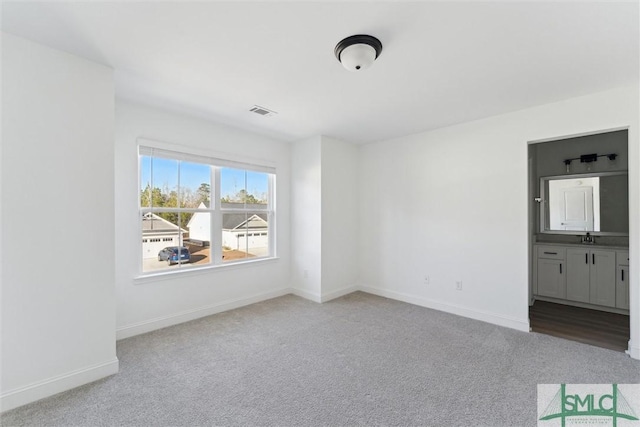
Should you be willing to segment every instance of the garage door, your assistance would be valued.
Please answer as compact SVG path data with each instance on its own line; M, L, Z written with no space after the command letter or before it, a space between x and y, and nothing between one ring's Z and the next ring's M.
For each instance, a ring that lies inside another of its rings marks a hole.
M153 258L157 258L159 251L166 247L171 246L178 246L179 239L177 235L166 235L164 236L144 237L142 246L143 250L143 259Z

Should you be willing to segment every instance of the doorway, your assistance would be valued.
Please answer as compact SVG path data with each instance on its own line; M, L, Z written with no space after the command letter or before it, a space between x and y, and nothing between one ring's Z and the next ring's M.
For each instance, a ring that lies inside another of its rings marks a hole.
M532 143L528 146L529 182L530 292L529 317L532 331L623 352L629 348L630 328L629 283L629 251L628 131L624 129Z

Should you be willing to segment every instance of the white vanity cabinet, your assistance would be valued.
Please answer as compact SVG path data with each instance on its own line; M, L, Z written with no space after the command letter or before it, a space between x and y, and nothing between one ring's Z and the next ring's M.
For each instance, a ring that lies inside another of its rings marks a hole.
M616 309L628 309L628 252L596 247L552 245L537 244L535 254L534 282L537 296L550 298L556 302L577 303L589 307L594 306Z
M591 278L589 258L589 251L578 248L567 248L567 289L566 298L569 300L587 303L590 303L590 282Z
M629 308L629 253L626 251L617 251L616 256L616 262L617 266L616 271L616 308L628 310Z
M595 249L568 247L567 252L567 291L566 296L568 300L610 307L616 307L615 271L616 267L616 251Z
M565 248L550 246L537 246L537 253L536 273L537 281L537 294L544 296L556 298L565 298L566 293L565 274Z
M616 298L615 275L616 268L615 251L607 250L591 250L589 254L590 260L590 303L614 308L616 305Z

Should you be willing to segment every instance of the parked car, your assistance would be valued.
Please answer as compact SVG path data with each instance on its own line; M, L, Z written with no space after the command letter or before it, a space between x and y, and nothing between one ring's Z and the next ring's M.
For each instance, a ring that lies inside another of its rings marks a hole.
M190 262L190 254L188 248L184 247L177 247L167 247L162 249L158 254L158 261L167 261L169 265L177 263L185 263Z

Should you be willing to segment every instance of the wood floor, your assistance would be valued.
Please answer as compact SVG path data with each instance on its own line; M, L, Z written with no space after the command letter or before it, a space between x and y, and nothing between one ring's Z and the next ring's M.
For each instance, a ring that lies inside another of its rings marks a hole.
M630 334L629 325L629 316L541 301L535 301L534 305L530 307L529 314L532 331L605 348L624 352L628 347L628 342Z

